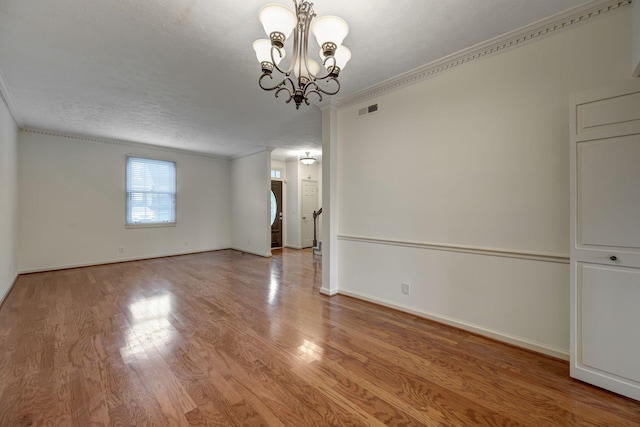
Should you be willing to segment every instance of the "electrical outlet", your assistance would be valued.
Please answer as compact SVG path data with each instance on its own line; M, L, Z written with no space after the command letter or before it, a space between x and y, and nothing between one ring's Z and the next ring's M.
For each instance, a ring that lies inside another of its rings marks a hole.
M410 290L411 286L409 283L403 282L401 284L401 290L402 294L409 295L410 295Z
M120 247L118 251L120 253L124 253L124 248L122 247Z

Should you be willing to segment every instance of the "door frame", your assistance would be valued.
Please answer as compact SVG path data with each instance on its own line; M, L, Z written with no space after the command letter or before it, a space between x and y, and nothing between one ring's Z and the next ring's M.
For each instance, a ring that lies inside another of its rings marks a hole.
M570 109L570 319L570 375L575 378L640 401L640 383L632 380L619 377L614 374L588 366L583 361L583 332L581 327L582 317L581 304L582 298L581 265L591 265L606 269L615 269L632 268L636 270L640 264L640 252L635 248L606 247L582 244L579 231L580 221L579 203L580 191L578 177L578 144L617 138L633 135L640 135L640 119L635 116L632 120L624 119L617 122L617 117L607 122L586 123L587 119L580 114L579 107L589 108L594 104L601 101L614 103L631 94L640 95L640 81L632 80L623 83L578 93L571 96ZM619 259L614 255L625 254Z
M315 179L300 179L300 211L299 209L300 226L299 233L300 231L300 247L304 249L305 248L311 247L314 245L308 246L304 246L304 222L303 218L304 208L303 210L304 205L303 201L304 197L304 182L311 182L316 183L316 192L317 190L316 199L316 209L319 209L321 203L320 198L320 184L319 180Z
M280 249L285 247L285 234L286 226L285 228L286 215L284 214L285 210L285 193L286 195L285 186L286 182L281 179L270 179L270 191L274 191L272 186L275 181L281 183L281 187L280 204L281 202L280 211L280 241L280 246L273 247L273 242L272 225L270 220L269 222L269 232L272 237L270 242L271 248L269 249ZM278 213L275 215L278 216Z

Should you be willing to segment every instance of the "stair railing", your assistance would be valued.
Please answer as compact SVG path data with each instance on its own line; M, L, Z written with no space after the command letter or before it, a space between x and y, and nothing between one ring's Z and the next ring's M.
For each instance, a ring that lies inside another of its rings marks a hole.
M314 230L313 245L315 247L317 247L317 219L322 213L322 208L321 208L317 211L313 211Z

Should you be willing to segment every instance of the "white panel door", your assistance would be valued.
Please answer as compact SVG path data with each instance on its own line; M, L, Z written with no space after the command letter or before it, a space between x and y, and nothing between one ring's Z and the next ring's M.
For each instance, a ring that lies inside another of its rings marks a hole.
M318 210L318 182L310 180L302 180L302 248L313 247L314 226L313 219L313 212Z
M577 95L573 98L571 114L571 376L640 401L640 82L630 82L613 88L600 89Z
M640 300L640 269L613 267L577 262L579 280L578 282L580 299L578 308L579 330L585 331L581 334L582 342L582 363L584 367L605 372L620 378L625 378L640 384L640 327L640 308L637 304Z
M608 258L615 251L619 262L625 265L636 265L640 259L637 250L640 244L640 134L581 142L576 144L577 212L578 229L577 240L577 254L580 259L596 262L603 256Z

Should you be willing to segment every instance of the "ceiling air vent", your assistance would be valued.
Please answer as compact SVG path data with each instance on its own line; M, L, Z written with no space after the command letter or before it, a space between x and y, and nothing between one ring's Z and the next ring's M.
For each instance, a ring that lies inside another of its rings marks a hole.
M369 114L374 113L378 111L378 104L373 104L366 107L362 108L358 110L359 116L364 116Z

